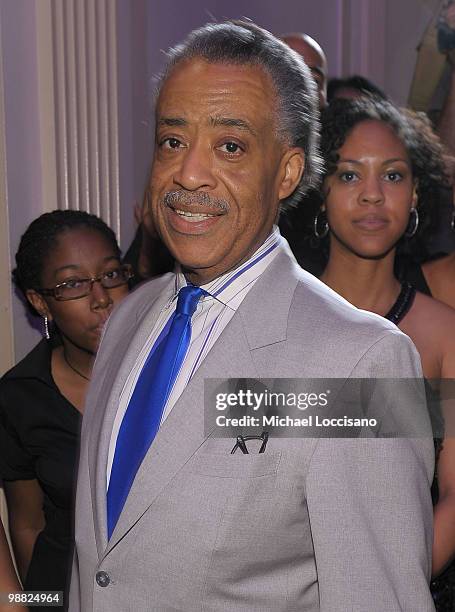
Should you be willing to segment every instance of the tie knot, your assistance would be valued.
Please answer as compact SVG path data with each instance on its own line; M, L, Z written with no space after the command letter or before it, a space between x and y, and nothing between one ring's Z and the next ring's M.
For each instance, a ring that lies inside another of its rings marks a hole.
M176 310L177 314L183 314L191 317L195 311L199 300L203 295L208 295L208 293L204 290L199 287L189 285L181 288L178 294L178 298Z

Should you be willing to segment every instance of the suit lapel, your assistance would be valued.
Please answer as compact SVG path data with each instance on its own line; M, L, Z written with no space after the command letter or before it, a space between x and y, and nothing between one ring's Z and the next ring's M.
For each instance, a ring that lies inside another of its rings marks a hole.
M88 457L92 499L94 503L95 529L98 553L100 558L106 549L107 541L106 475L108 453L113 424L118 408L118 401L124 385L147 338L153 328L162 309L173 294L174 290L174 277L170 282L165 284L154 301L145 302L147 308L132 319L128 327L124 328L116 343L109 350L105 349L107 356L103 377L95 378L95 382L100 381L98 385L94 385L91 394L97 400L89 402L97 407L90 422L91 428L89 434L89 453Z
M277 256L256 283L252 290L246 296L239 309L243 320L249 346L251 350L271 345L286 340L289 311L292 299L297 285L303 274L307 274L298 265L292 254L284 246Z

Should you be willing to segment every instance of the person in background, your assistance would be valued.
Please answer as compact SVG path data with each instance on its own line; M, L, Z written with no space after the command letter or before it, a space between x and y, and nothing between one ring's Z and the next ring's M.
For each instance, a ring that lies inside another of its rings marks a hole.
M440 0L417 48L417 58L409 95L408 106L414 110L428 113L433 122L442 141L452 154L455 156L455 0ZM436 99L442 95L442 108L440 101Z
M407 237L412 238L425 224L425 216L430 217L434 187L447 182L442 147L428 123L411 112L401 111L388 101L374 99L340 100L331 104L322 117L321 150L325 164L325 175L322 187L322 206L314 225L320 234L327 234L330 243L328 263L320 279L357 307L376 313L390 320L412 339L420 354L424 375L435 391L440 391L440 379L455 379L455 311L443 304L418 292L408 283L400 284L394 274L394 262L397 246ZM445 404L448 433L438 451L436 503L434 513L433 574L437 576L447 568L455 555L455 441L449 404ZM455 566L451 565L444 579L434 583L435 600L450 587L452 605L455 605ZM452 610L439 601L438 610Z
M130 286L132 289L143 281L171 271L174 266L174 259L158 235L155 229L150 215L149 206L149 189L145 191L142 205L136 204L135 209L135 217L138 224L135 236L123 258L123 263L130 265L134 274L130 282Z
M416 62L408 96L407 106L415 111L429 113L434 95L444 74L446 61L445 55L440 51L438 43L438 32L441 18L447 5L449 0L429 0L428 5L432 5L432 15L416 47Z
M408 100L408 105L411 109L425 113L430 117L437 133L450 154L455 158L455 2L451 0L441 0L436 2L433 16L425 31L417 48L416 63ZM453 162L448 165L448 172L451 178L450 188L436 190L434 196L438 203L438 209L435 213L432 232L427 241L424 257L418 257L417 264L428 262L423 268L423 276L417 271L423 289L430 293L432 282L436 291L435 296L452 305L454 300L450 290L441 291L441 282L449 286L453 285L455 234L453 227L453 186L455 174ZM434 279L437 274L441 281Z
M8 598L8 594L15 593L22 591L21 586L17 577L11 557L9 547L3 525L3 524L0 520L0 612L26 612L27 608L18 604L9 603Z
M376 85L370 80L360 75L353 75L345 78L332 78L328 81L327 90L327 100L329 104L336 98L345 98L349 99L367 96L373 96L382 99L387 99L386 94Z
M21 239L16 256L15 282L43 322L44 339L0 380L0 476L3 480L8 507L10 533L20 576L25 590L54 590L66 592L73 542L73 499L80 424L93 363L104 327L115 305L127 295L130 269L120 263L120 252L114 232L98 217L81 211L61 210L43 214L31 223Z
M316 85L318 91L319 103L319 108L322 109L327 105L327 86L328 70L326 54L318 42L313 38L307 34L303 33L288 33L280 36L281 40L301 56L309 68Z
M310 191L300 200L281 214L279 220L279 228L282 235L288 242L290 247L300 266L306 270L316 275L321 273L326 261L324 255L319 248L319 242L312 234L313 220L319 205L316 195ZM279 36L291 49L301 56L309 68L318 92L319 111L327 106L327 74L328 70L326 54L318 42L308 34L302 33L292 33Z
M284 211L279 220L279 228L282 235L288 242L295 257L301 267L317 276L321 274L327 261L326 254L320 247L320 242L313 232L313 221L319 207L318 194L309 191L304 198L293 206ZM320 44L312 37L304 33L292 33L279 36L288 46L301 56L309 68L318 90L320 112L324 109L333 97L333 85L335 81L344 85L344 79L332 79L328 82L328 67L326 55ZM383 95L380 89L362 77L351 77L355 80L348 83L344 88L346 93L354 92L358 95L365 95L366 91L372 91L373 89ZM332 92L328 88L328 84L332 83ZM366 88L363 94L361 87Z
M437 299L455 308L455 223L455 210L447 206L448 214L443 215L444 231L441 231L441 235L444 239L444 244L441 250L446 252L441 255L432 257L431 261L425 262L422 266L422 272L430 292ZM439 51L445 55L448 68L448 86L441 112L436 123L437 132L451 154L455 157L455 2L446 2L439 19L439 29L443 29L446 33L447 46L443 45ZM454 194L455 166L453 162L450 166L452 187L451 194L454 205ZM449 237L447 230L450 226Z

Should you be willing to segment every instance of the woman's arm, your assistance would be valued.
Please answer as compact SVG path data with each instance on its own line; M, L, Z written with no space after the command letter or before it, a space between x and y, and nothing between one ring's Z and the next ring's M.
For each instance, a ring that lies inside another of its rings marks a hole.
M439 574L455 556L455 438L451 437L446 437L443 443L443 447L439 457L437 468L439 493L439 499L434 510L434 528L432 573L434 577ZM446 421L446 431L448 426ZM449 435L453 436L453 432Z
M455 335L453 322L455 318L451 313L451 321L446 321L444 327L446 337L439 337L443 349L441 373L441 406L444 419L444 426L445 430L443 444L436 467L438 482L439 498L434 510L434 530L432 575L437 576L455 556L455 400L453 396L453 381L455 377Z
M36 479L32 480L4 481L4 486L8 507L8 511L11 539L20 577L24 581L31 559L34 546L38 535L44 527L45 523L43 509L43 493Z
M5 594L21 591L21 587L16 574L11 557L8 544L4 530L3 525L0 520L0 593L2 597L0 600L0 612L22 612L26 610L26 608L19 605L14 606L8 603L4 600Z

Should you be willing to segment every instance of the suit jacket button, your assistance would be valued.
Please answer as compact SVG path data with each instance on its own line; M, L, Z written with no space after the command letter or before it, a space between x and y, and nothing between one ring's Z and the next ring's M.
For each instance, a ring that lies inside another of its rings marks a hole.
M103 571L100 571L96 573L96 580L97 584L101 587L105 587L108 586L111 580L109 574Z

